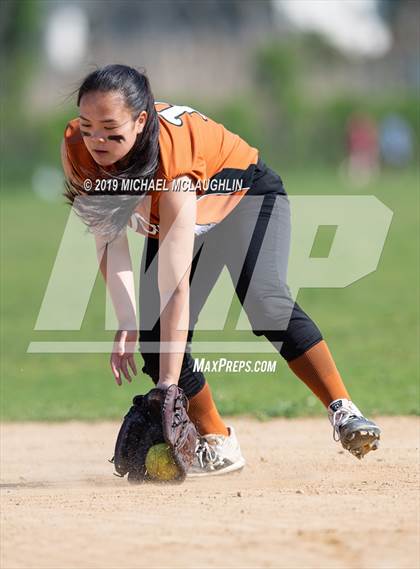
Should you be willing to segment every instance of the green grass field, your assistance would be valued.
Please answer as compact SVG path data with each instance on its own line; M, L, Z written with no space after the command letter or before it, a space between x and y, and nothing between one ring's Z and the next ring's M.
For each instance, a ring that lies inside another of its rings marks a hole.
M34 327L69 212L62 202L43 202L25 188L3 191L1 224L2 340L1 403L3 420L45 420L121 418L134 394L147 391L151 385L151 380L140 372L132 385L116 386L108 366L109 354L29 354L26 349L31 341L50 340L100 341L111 340L114 333L104 330L104 286L99 274L81 331L34 331ZM289 194L375 195L395 213L378 271L343 289L306 289L299 294L299 302L318 324L327 340L354 399L366 413L399 414L419 413L419 339L418 335L419 283L419 237L418 228L419 182L418 171L384 173L363 191L350 188L332 171L282 172ZM234 359L278 359L277 372L273 374L207 374L222 413L252 414L258 417L312 415L324 412L321 405L291 372L279 355L231 354ZM217 335L219 341L234 338L234 334L228 330ZM244 333L247 340L258 340L250 333ZM204 332L197 332L196 339L204 338ZM138 367L141 368L141 357L137 356Z

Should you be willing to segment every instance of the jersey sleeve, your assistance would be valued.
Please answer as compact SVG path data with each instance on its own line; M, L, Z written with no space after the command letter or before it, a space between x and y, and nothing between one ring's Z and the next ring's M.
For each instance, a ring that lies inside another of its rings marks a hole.
M60 149L61 160L62 166L65 176L67 179L71 179L71 170L66 148L65 139L63 138Z

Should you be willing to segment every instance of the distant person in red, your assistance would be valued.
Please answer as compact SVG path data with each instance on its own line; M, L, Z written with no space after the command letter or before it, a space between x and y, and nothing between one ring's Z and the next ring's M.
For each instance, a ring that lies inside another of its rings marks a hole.
M357 113L350 116L347 125L347 131L348 175L354 183L361 186L367 184L377 172L379 167L379 151L378 134L376 125L372 118L365 114Z

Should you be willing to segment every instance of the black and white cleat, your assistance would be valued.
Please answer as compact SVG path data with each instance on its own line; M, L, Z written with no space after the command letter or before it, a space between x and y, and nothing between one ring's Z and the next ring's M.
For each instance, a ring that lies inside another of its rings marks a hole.
M377 450L379 445L381 430L374 422L367 419L362 415L357 407L352 402L343 399L333 402L329 407L329 417L334 430L333 435L335 440L341 442L342 446L358 459L361 459L372 450Z
M360 460L371 451L378 449L379 445L381 430L376 424L363 417L350 416L345 423L338 427L339 435L339 439L343 447Z

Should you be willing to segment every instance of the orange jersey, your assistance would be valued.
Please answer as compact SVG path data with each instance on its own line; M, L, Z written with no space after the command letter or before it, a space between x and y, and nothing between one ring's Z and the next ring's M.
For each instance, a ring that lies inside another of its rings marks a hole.
M175 106L165 103L156 103L155 107L158 113L160 128L159 138L160 162L155 179L169 183L182 176L189 176L192 180L196 191L197 201L196 233L201 233L209 229L226 217L234 208L250 188L254 172L258 159L258 152L239 137L192 108L183 106ZM86 177L100 178L99 168L85 146L80 132L79 119L74 119L67 124L64 136L63 155L63 165L67 176L82 184ZM135 231L153 237L159 237L159 201L164 192L151 189L147 193L134 210L129 224Z

